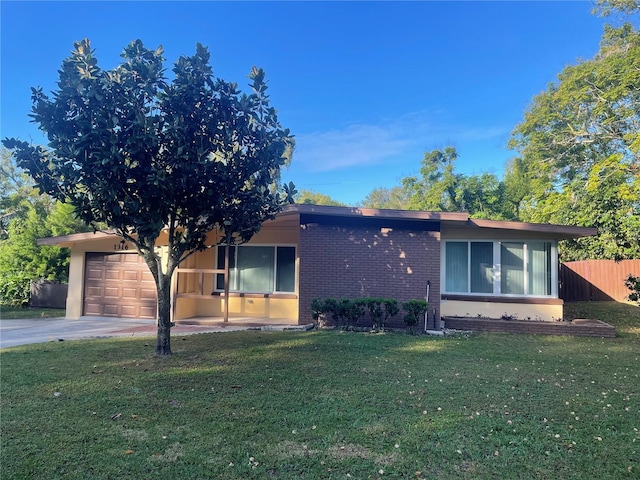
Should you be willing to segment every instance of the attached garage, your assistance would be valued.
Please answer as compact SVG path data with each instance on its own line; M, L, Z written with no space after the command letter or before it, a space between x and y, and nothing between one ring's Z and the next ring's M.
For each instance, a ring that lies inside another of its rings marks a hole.
M83 310L83 314L87 316L106 316L130 318L156 318L157 299L155 282L143 258L135 253L121 253L87 252L85 256L85 274Z

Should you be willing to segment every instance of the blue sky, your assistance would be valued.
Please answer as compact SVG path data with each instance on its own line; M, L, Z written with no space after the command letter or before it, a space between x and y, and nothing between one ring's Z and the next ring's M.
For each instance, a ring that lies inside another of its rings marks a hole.
M139 2L16 2L0 1L1 27L1 138L15 136L43 144L43 139L36 127L29 122L30 86L41 86L47 91L54 89L58 68L77 40L89 38L103 69L114 67L125 44L139 37L148 48L164 45L168 68L180 55L192 55L197 41L209 47L215 75L245 87L252 65L265 68L273 104L283 125L297 137L297 146L291 167L283 173L283 180L295 182L297 188L318 191L348 204L358 204L374 187L394 187L402 177L416 173L425 151L452 145L458 149L457 171L469 174L489 172L501 175L506 161L516 154L506 148L511 130L521 120L534 95L541 93L564 67L595 55L605 22L591 14L591 1L487 2Z

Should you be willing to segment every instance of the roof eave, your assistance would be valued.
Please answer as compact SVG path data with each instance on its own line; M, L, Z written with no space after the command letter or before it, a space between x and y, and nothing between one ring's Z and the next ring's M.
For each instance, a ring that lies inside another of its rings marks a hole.
M279 215L280 216L295 214L304 214L339 217L355 217L374 218L395 219L402 220L451 221L464 222L468 220L468 214L463 212L440 212L422 211L366 208L354 207L330 206L307 204L296 204L287 206Z
M108 230L106 231L102 231L78 233L66 235L41 238L36 241L39 246L57 246L71 248L75 243L83 241L100 240L116 234L113 230Z
M469 219L468 224L474 227L488 229L506 230L528 232L546 233L555 238L560 239L567 239L584 237L598 235L598 230L594 227L585 227L565 225L531 223L523 222L505 221L478 219Z

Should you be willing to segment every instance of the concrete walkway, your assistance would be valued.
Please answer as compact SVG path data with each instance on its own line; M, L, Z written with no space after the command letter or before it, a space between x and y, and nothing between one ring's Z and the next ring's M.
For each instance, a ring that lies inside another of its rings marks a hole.
M149 320L97 317L83 317L77 320L68 320L64 318L24 319L0 319L0 349L15 346L36 343L53 342L78 339L89 339L115 337L155 337L157 330L155 320ZM198 333L223 332L246 330L307 330L312 326L306 325L276 324L263 324L252 322L235 322L231 321L227 323L217 322L210 322L194 325L179 324L171 328L172 335L185 335Z

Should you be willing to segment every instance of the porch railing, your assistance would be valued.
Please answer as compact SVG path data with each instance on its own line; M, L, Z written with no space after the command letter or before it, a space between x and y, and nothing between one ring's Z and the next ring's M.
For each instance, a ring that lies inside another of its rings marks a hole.
M225 269L182 268L177 268L174 272L172 279L172 321L175 320L177 298L190 298L213 299L211 292L205 293L204 289L205 281L205 275L212 275L212 289L215 289L216 283L216 275L220 274L225 276ZM187 285L184 292L180 293L179 290L182 281L187 281L186 278L191 275L197 275L196 287L190 290ZM225 321L227 321L227 315L225 315Z

